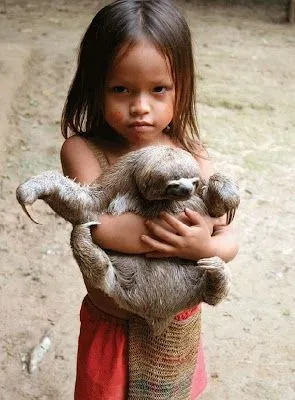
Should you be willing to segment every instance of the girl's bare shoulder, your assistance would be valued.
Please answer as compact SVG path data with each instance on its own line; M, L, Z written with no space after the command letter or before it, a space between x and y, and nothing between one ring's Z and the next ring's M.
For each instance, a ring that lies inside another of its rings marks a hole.
M63 173L73 179L76 178L78 182L87 183L92 183L95 179L101 175L102 171L101 167L97 158L94 153L88 140L79 135L73 135L65 140L61 148L60 155Z

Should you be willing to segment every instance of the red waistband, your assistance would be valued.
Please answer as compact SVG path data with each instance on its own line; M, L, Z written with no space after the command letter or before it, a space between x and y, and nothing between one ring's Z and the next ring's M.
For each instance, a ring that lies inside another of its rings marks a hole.
M201 309L201 304L199 304L188 310L185 310L179 313L175 316L175 319L179 321L185 320L191 316L192 315L200 311Z

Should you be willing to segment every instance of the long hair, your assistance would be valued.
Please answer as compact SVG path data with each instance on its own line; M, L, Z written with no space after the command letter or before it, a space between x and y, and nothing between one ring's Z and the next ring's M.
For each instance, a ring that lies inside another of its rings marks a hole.
M114 59L123 45L134 45L142 38L150 40L169 60L175 85L175 96L174 115L167 134L191 153L195 153L200 145L200 140L195 107L195 96L194 65L190 30L187 23L176 7L168 0L116 0L99 11L90 24L81 42L78 60L77 70L68 93L63 111L61 125L63 137L67 137L69 131L89 137L98 136L110 141L118 140L118 135L110 129L106 129L106 125L103 115L104 91L107 73Z

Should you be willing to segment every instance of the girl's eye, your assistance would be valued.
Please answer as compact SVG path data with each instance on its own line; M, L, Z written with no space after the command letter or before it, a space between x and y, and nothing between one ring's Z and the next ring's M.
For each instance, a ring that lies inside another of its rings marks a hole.
M127 93L127 91L128 91L126 87L122 86L114 86L116 87L112 87L112 89L111 89L113 93Z
M167 88L163 86L158 86L154 88L153 91L153 92L162 94L166 92Z

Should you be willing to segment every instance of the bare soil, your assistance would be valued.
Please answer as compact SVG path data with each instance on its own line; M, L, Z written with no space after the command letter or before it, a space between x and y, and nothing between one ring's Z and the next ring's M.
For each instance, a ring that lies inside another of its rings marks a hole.
M294 117L295 95L295 27L284 23L284 9L273 2L256 5L235 5L231 2L209 2L205 5L192 2L179 2L189 20L195 42L198 73L198 112L202 135L217 167L237 178L240 184L242 203L235 223L240 241L240 253L232 263L233 285L229 299L216 308L203 307L203 327L209 384L202 400L295 400L294 247L294 167L295 121ZM34 215L43 225L33 225L22 212L15 199L15 188L27 177L47 169L60 169L59 152L62 141L59 125L61 111L75 67L78 43L83 32L102 2L59 0L50 2L43 0L6 0L7 14L0 14L0 77L1 97L0 120L0 263L1 312L0 345L0 400L69 400L73 398L76 346L79 329L79 307L85 292L79 270L72 258L69 243L70 226L54 216L42 203L34 205ZM52 345L35 374L28 374L26 367L26 355L37 345L44 334L50 334Z

